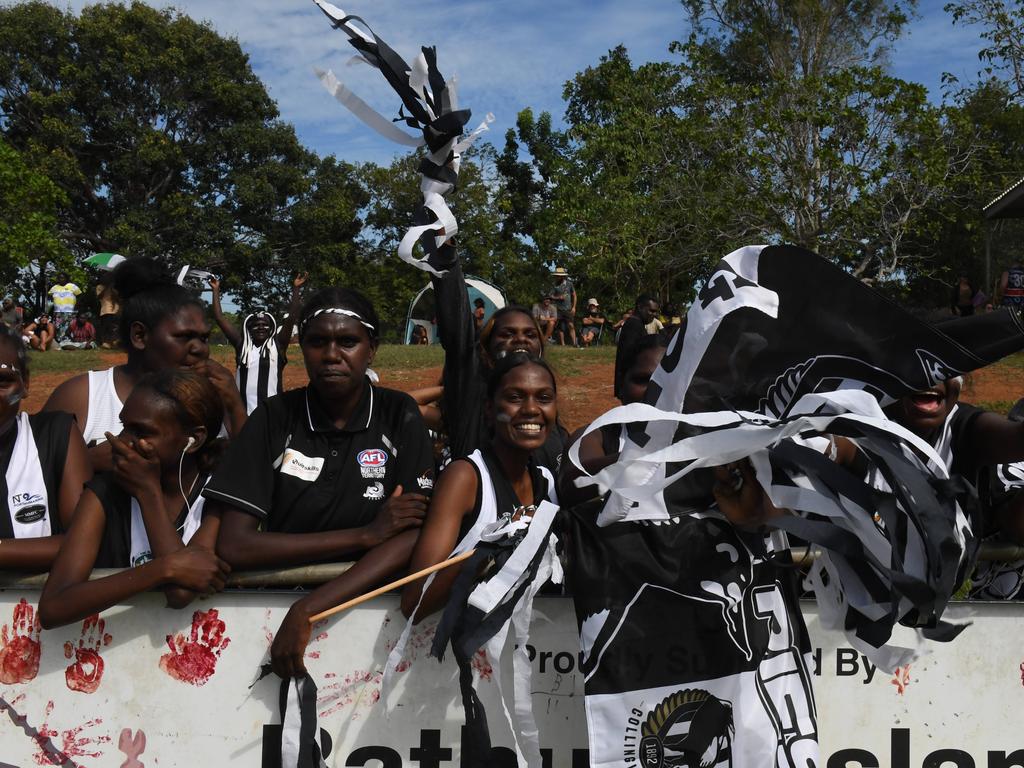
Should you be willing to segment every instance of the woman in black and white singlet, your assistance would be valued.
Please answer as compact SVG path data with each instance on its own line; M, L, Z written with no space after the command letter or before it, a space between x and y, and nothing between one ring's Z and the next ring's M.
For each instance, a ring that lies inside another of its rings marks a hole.
M488 385L483 417L491 432L491 439L467 457L452 461L440 475L408 570L414 572L442 561L462 548L474 546L484 528L502 518L529 515L545 500L556 501L552 474L536 461L536 454L557 427L557 392L554 374L542 359L523 353L513 353L497 361ZM425 594L420 598L425 583L422 579L407 586L402 594L402 611L409 617L415 611L417 621L442 607L461 568L453 567L437 573Z
M3 328L0 332L0 569L45 570L56 556L62 537L82 492L83 484L92 476L91 467L79 429L70 414L58 412L30 415L19 411L19 404L27 393L29 376L27 356L23 340L15 333Z
M219 280L212 276L208 278L212 293L212 307L214 318L236 352L236 368L235 381L246 407L247 413L251 413L264 400L283 391L283 373L287 360L287 350L292 334L294 320L301 308L301 288L307 278L303 272L293 279L289 310L279 328L277 320L269 311L261 309L248 313L243 320L241 333L222 312Z
M155 260L143 258L126 260L114 270L113 283L122 303L120 330L122 348L127 351L127 362L102 371L90 371L71 378L55 389L44 407L44 411L63 410L75 415L82 429L94 468L107 471L111 466L111 449L105 443L105 433L118 434L121 430L119 415L125 402L139 380L148 373L170 369L187 369L206 376L215 387L215 391L223 406L228 432L235 435L246 418L245 408L229 370L209 358L209 329L205 316L205 306L193 293L181 285Z
M198 594L222 590L229 568L213 552L219 525L219 513L205 514L202 491L218 452L217 435L221 428L222 408L213 386L206 377L190 372L167 370L142 378L131 392L120 415L123 427L120 435L106 434L113 453L113 471L96 475L87 485L38 603L40 620L45 627L60 626L101 611L143 591L162 587L172 608L185 606ZM98 580L88 580L94 566L129 569Z

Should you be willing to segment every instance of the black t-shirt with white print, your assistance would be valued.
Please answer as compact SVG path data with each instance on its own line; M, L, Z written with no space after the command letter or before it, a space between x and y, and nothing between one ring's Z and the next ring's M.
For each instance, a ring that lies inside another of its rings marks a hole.
M63 532L59 511L60 488L67 456L71 426L74 417L68 413L55 411L32 414L28 417L39 458L44 483L49 501L49 511L51 534L55 535ZM17 425L0 436L0 539L13 538L14 534L8 499L19 489L8 489L6 476L18 433Z
M430 493L433 487L434 466L432 444L415 402L405 393L373 386L368 381L361 399L344 429L336 429L320 404L317 394L310 387L293 390L265 400L250 416L237 438L232 442L202 495L258 517L267 532L306 533L356 528L369 524L399 484L405 493Z

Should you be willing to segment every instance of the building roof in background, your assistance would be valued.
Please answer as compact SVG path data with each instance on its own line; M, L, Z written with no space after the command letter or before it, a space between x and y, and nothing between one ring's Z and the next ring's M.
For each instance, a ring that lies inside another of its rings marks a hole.
M1024 176L989 203L983 207L982 211L986 219L997 219L1024 218Z

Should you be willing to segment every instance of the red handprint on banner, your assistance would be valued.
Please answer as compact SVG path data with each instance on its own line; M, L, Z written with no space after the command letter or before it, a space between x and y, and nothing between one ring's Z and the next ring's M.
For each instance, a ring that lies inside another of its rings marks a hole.
M160 666L167 674L176 679L197 686L204 685L214 673L217 660L231 641L224 634L225 624L219 617L217 609L211 609L207 612L199 611L194 612L189 638L180 632L166 638L170 651L161 657Z
M91 758L102 757L104 753L104 746L112 740L108 735L90 736L82 732L102 724L102 718L91 719L78 726L60 731L49 723L54 707L54 702L49 700L44 712L43 723L36 730L35 740L38 747L33 759L39 766L62 766L79 764L75 758ZM60 747L54 742L59 733L60 739Z
M102 646L108 646L112 639L110 635L105 633L105 621L99 618L98 614L93 614L83 621L81 636L76 647L69 641L64 643L64 656L70 660L74 656L75 662L65 669L66 684L70 690L88 693L95 692L101 681L104 669L104 662L99 652Z
M41 628L33 607L23 598L14 608L10 627L5 623L0 630L0 683L9 684L29 682L35 678L38 672L40 659L40 651L39 636Z

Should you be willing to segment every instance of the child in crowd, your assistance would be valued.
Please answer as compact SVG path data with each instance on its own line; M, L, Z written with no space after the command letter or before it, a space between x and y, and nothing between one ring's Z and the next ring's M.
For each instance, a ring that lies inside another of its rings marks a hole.
M106 434L112 453L112 472L98 474L86 487L38 603L40 622L47 628L64 625L101 611L142 592L162 587L170 607L184 607L198 594L222 590L230 568L213 553L220 519L217 511L207 511L201 493L217 457L223 409L214 386L207 377L188 371L165 370L140 378L119 414L123 427L119 435ZM97 580L88 580L94 567L129 569Z
M16 332L4 328L0 332L0 513L0 569L46 570L53 561L86 481L92 477L92 471L80 430L70 414L55 412L30 415L18 410L28 392L29 380L28 356L22 340Z
M366 375L378 347L380 322L372 305L361 293L339 288L326 288L312 295L301 311L298 334L310 385L268 400L255 410L240 435L234 440L204 495L224 511L217 551L235 568L277 567L342 559L357 559L350 570L294 603L284 620L271 648L273 670L285 678L304 672L302 659L310 634L309 616L373 587L406 568L433 484L433 455L431 442L415 402L406 394L374 386Z
M212 307L214 318L236 352L236 384L245 401L247 414L252 412L258 404L283 390L283 371L287 361L287 348L290 342L295 318L300 308L301 287L305 284L306 276L303 272L293 279L289 310L279 328L275 318L266 310L256 310L248 314L243 321L241 334L222 311L219 280L212 276L208 279L212 292Z

